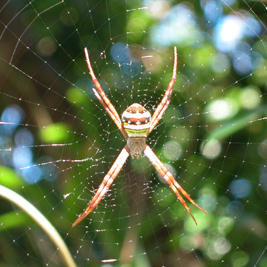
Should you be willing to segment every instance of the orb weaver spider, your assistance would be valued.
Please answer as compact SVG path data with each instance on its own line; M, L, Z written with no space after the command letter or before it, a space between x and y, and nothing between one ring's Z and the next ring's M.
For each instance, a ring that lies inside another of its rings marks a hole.
M124 165L129 155L133 158L139 159L142 153L148 157L149 161L153 164L155 168L168 184L179 200L193 219L196 225L197 225L196 219L194 217L182 196L186 197L191 203L203 212L208 213L203 209L202 209L178 183L173 176L155 154L151 148L146 143L146 139L151 132L159 122L169 105L173 87L176 79L177 67L177 48L174 46L174 60L173 73L167 89L161 101L157 107L152 117L149 111L141 105L137 103L131 105L123 112L121 120L115 108L103 90L95 75L91 65L87 48L84 49L87 65L93 82L96 88L92 88L95 95L123 135L127 143L120 153L108 172L104 177L103 180L88 206L78 219L73 223L73 227L83 220L99 203L104 196Z

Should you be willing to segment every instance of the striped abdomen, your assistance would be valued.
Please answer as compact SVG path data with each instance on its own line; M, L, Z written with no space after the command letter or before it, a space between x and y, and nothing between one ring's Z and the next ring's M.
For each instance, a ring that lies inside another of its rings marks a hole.
M137 103L135 103L131 105L123 112L122 116L122 120L124 128L130 138L135 138L133 137L142 138L146 138L147 136L148 131L150 127L151 120L151 116L150 112L146 110L143 106Z

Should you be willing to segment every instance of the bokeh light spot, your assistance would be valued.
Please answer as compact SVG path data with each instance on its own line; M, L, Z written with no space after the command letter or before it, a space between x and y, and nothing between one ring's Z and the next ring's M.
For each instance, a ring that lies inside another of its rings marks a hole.
M230 258L231 262L233 267L240 267L247 266L247 264L249 261L249 255L246 253L242 251L237 251L233 253Z
M251 183L249 180L245 179L241 178L243 179L238 179L233 181L230 186L230 190L232 194L233 194L235 198L244 198L249 196L251 192L252 188Z
M215 45L220 51L225 52L233 53L244 36L254 37L260 35L261 27L258 21L248 16L243 16L242 18L236 15L232 15L225 16L220 19L217 24L214 31Z
M173 44L191 44L202 39L201 33L199 31L197 25L195 21L194 13L192 11L188 6L183 4L175 5L160 22L160 24L151 27L151 31L150 35L153 43L159 44L165 46L169 46Z
M23 178L27 183L32 184L38 183L41 180L42 176L42 171L40 167L41 166L34 165L36 166L31 166L30 168L22 169L21 172Z
M44 179L51 182L55 181L58 177L59 173L58 170L58 166L54 163L52 158L47 156L43 156L39 158L37 162L38 162L39 166L40 166L42 171L42 175ZM46 164L43 164L44 163Z
M210 120L224 120L234 116L237 113L238 109L238 103L231 98L226 98L224 99L220 99L212 101L207 107L206 112L208 112Z
M243 76L244 75L251 73L252 69L252 60L250 56L246 53L242 52L236 52L233 56L233 66L237 73Z
M233 217L231 218L235 218L242 214L244 209L243 204L239 201L236 200L231 202L227 205L226 209L228 216Z
M234 220L232 218L228 217L223 217L219 220L218 227L220 230L220 232L222 232L226 234L230 232L232 229L234 225Z
M55 38L49 37L51 36L47 36L43 38L37 43L36 49L39 55L45 57L51 56L55 51L57 47L57 45L54 39Z
M204 7L204 14L207 20L213 24L221 17L222 13L222 7L220 3L221 2L211 0L210 1L206 1Z
M258 149L258 153L262 158L267 159L267 139L265 139L259 144Z
M201 148L203 156L207 158L208 159L213 159L217 158L220 154L222 149L221 143L219 141L215 140L211 140L207 142L202 144Z
M177 142L173 141L168 141L170 142L166 142L163 147L163 152L164 156L170 160L177 160L181 157L183 150L181 145Z
M41 140L47 143L59 143L64 142L68 139L70 131L69 125L65 123L61 122L57 123L54 123L46 126L40 129L39 134Z
M2 134L7 135L12 135L15 130L21 122L22 121L24 116L24 112L19 106L15 105L11 105L4 109L4 110L1 116L1 121L5 123L0 125L2 129L1 130Z
M217 253L221 255L223 255L230 251L231 247L231 243L224 237L220 237L216 239L214 243L214 248Z
M140 75L140 73L142 69L141 62L140 62L137 60L132 60L128 63L123 64L122 69L125 74L129 77L135 77L139 75Z
M217 53L212 57L211 62L211 66L215 72L220 73L222 73L226 71L230 66L230 62L227 56L221 53Z
M240 101L243 108L248 109L254 109L260 105L261 99L259 94L259 90L255 87L250 86L245 88L244 88L240 94Z
M243 24L241 20L237 17L233 15L228 15L230 16L226 16L219 20L218 24L216 25L215 32L215 43L218 49L223 52L229 52L236 48L237 43L241 40L242 36L242 30Z
M164 16L169 9L170 7L170 5L168 1L160 0L144 0L144 5L146 5L148 9L147 10L150 16L154 18L160 18Z
M13 164L15 168L19 171L22 168L30 166L33 164L33 155L31 149L28 147L20 147L22 146L14 148L13 153Z
M202 208L208 212L210 212L214 211L217 205L216 198L214 195L210 194L206 194L202 195L199 199L199 203Z
M263 190L266 192L267 192L267 173L262 173L259 178L259 182L260 186L262 189Z
M71 89L70 87L66 93L66 97L69 102L74 103L80 105L84 104L87 100L85 96L85 94L82 90L75 87L71 87ZM92 92L92 89L91 90Z
M119 42L117 43L116 43L111 47L110 54L114 60L116 62L121 64L124 63L129 63L130 59L130 53L129 49L126 45L125 43Z
M34 139L32 134L29 130L25 129L18 129L20 130L16 131L14 138L16 146L32 146L34 142Z

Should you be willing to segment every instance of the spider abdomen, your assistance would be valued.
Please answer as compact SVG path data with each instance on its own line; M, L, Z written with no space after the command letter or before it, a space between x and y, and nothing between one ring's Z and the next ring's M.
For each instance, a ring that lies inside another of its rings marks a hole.
M131 105L123 112L122 116L122 120L124 128L130 138L133 137L146 138L150 127L151 120L151 116L150 112L146 110L143 106L137 103L135 103Z

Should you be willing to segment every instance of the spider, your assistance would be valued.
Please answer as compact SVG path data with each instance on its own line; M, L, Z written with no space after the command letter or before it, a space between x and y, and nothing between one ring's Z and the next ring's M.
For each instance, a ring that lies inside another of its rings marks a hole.
M173 86L176 80L177 66L177 48L174 46L174 59L173 74L165 94L156 109L152 117L149 111L141 105L137 103L131 105L123 112L121 120L115 108L112 104L103 90L95 75L91 65L87 48L84 48L85 56L90 75L96 88L92 88L95 95L123 135L127 142L125 146L121 151L108 172L104 177L103 180L88 206L78 219L73 223L73 227L83 220L99 203L104 196L124 165L129 155L133 158L139 159L142 153L148 157L149 161L153 164L155 168L168 184L179 200L191 216L197 226L196 220L194 217L182 196L186 197L190 202L203 212L208 213L198 205L197 205L187 192L180 186L171 173L158 158L150 147L146 143L146 139L162 117L168 107L172 93Z

